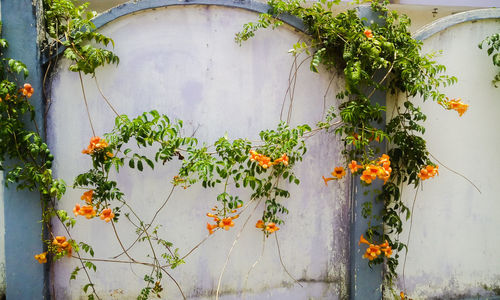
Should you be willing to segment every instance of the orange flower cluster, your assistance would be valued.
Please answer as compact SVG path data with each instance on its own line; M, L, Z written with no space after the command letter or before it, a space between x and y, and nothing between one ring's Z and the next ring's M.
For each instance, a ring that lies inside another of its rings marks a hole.
M73 212L75 215L76 216L80 215L84 216L88 219L89 219L93 218L96 214L96 211L95 211L93 206L92 205L88 205L80 206L80 204L76 204L74 208L73 207Z
M32 84L27 83L26 82L21 90L20 88L20 92L25 96L29 98L31 97L34 92L34 90L31 85Z
M84 200L87 204L91 205L92 203L93 192L94 192L93 190L89 190L89 191L84 192L82 196L81 195L81 200Z
M365 255L364 253L363 258L367 258L371 261L376 258L383 252L386 257L390 257L392 254L392 249L389 245L387 241L386 240L383 244L377 245L372 244L368 241L361 234L360 239L358 245L362 243L369 245L369 246L366 250Z
M207 222L207 226L206 227L209 232L209 235L213 234L215 229L219 227L218 226L217 224L211 224Z
M216 224L211 224L207 222L207 226L206 227L209 232L210 235L213 234L215 229L220 228L227 230L228 230L235 225L234 224L233 220L238 218L240 214L237 214L223 218L219 216L219 213L211 214L213 213L207 213L206 215L207 217L211 217L215 223ZM234 209L230 211L232 212L231 213L235 214L238 210ZM217 206L216 206L211 210L216 211L217 210ZM224 210L220 210L220 214L224 214ZM240 208L242 204L240 204L236 207Z
M80 206L80 204L76 204L74 208L73 207L73 212L76 216L80 215L84 216L88 219L95 217L97 213L93 205L92 206L92 201L94 190L85 191L81 197L81 200L83 200L89 205ZM111 208L106 208L101 211L100 215L100 219L108 223L115 217L115 215ZM99 203L96 208L99 210Z
M175 175L173 178L173 182L172 182L175 186L180 185L184 188L182 189L186 189L191 186L189 185L186 179L179 177L181 176Z
M359 169L363 169L363 165L358 164L356 161L352 160L351 163L348 164L348 168L350 169L351 173L356 173Z
M342 167L335 167L333 172L331 172L331 175L334 177L325 178L323 175L322 177L325 183L326 186L328 182L328 181L341 179L342 178L344 177L346 173L344 168Z
M0 104L3 100L8 101L10 99L10 95L8 94L7 93L4 99L0 98Z
M47 257L46 259L47 252L45 252L35 255L34 256L34 257L40 264L47 263Z
M57 252L67 251L66 252L67 256L70 257L71 257L72 252L72 248L71 244L67 241L65 236L57 236L53 239L52 246L53 244L56 248L57 246Z
M108 223L109 222L113 219L115 215L110 208L107 208L102 211L100 215L100 219L103 220Z
M359 170L364 169L360 178L362 180L366 183L369 184L374 180L378 178L384 180L384 185L390 177L392 170L390 166L390 157L384 153L378 160L366 165L359 164L353 160L348 165L348 167L353 174L358 172ZM345 171L343 167L336 167L332 173L331 173L333 177L329 178L322 177L326 186L328 181L332 180L341 179L345 175Z
M359 141L361 141L361 139L357 133L354 133L353 136L353 140L352 142L355 147L357 143Z
M373 38L373 34L371 30L370 29L366 29L364 32L364 34L368 39L372 39Z
M377 178L384 180L384 185L390 177L392 170L390 166L390 159L388 155L384 154L375 162L364 166L364 170L360 179L364 181L365 183L369 184ZM352 161L350 165L352 166L351 171L354 169L357 171L360 167L363 168L363 166L357 165L356 161Z
M88 146L87 149L82 150L82 153L85 154L92 154L95 152L93 151L98 151L104 149L108 147L108 143L103 139L97 136L93 136L95 137L92 137ZM108 157L113 157L113 154L109 152L105 152Z
M262 220L258 220L255 226L257 228L263 229L266 233L270 233L269 234L279 230L280 228L273 222L272 222L265 224Z
M253 150L250 150L250 160L253 161L257 161L262 168L266 169L274 165L281 163L283 163L283 165L288 166L289 160L289 159L286 153L284 154L279 158L271 162L271 158L257 152Z
M458 99L452 99L445 102L447 109L452 110L450 109L456 110L459 114L459 116L461 116L467 111L468 107L468 105L463 103L461 100L461 98L456 98Z
M425 180L434 177L435 175L439 175L438 166L436 166L428 165L419 171L421 172L417 175L420 179Z

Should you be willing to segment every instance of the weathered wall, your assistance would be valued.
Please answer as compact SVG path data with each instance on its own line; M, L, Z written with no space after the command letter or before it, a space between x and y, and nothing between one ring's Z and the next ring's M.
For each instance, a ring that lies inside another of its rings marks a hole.
M110 66L101 69L97 75L101 88L119 112L134 116L141 112L156 109L171 116L185 120L185 133L189 135L194 131L201 140L210 142L227 133L229 138L246 137L255 141L259 130L275 127L278 122L284 94L288 85L288 75L293 58L286 52L302 35L285 26L273 32L263 31L241 47L234 43L234 33L240 30L245 22L255 20L256 14L244 10L210 6L190 6L159 9L139 13L119 19L102 28L102 32L111 36L117 45L115 49L121 60L118 67ZM279 234L282 257L290 273L301 282L304 288L296 287L281 267L274 238L266 240L265 255L249 276L245 296L249 299L343 299L347 297L346 285L349 232L347 189L345 180L325 187L321 177L330 173L334 165L342 163L338 143L331 135L317 135L307 140L309 151L297 170L301 183L299 187L289 186L292 197L285 202L290 211ZM84 107L78 75L67 71L68 63L61 60L51 84L52 100L47 127L50 145L56 157L55 172L69 183L90 166L90 159L80 153L92 135ZM159 231L184 253L207 235L205 213L216 203L215 196L219 191L206 191L198 185L186 190L177 191L159 217L163 226ZM218 277L229 249L248 212L246 212L229 232L218 232L186 260L186 264L171 272L192 299L213 299ZM170 182L175 173L174 169L160 168L154 172L147 170L141 174L124 169L118 176L119 183L127 198L145 219L150 219L170 188ZM240 298L247 272L261 253L262 236L253 226L261 214L253 216L232 255L222 283L223 299ZM291 124L315 123L322 118L324 110L324 95L331 78L329 74L318 75L310 72L306 64L299 72ZM93 276L99 292L107 298L125 299L137 297L146 270L134 265L98 264L99 272ZM75 238L93 244L97 257L108 258L121 252L109 225L100 220L89 220L79 217L74 233ZM80 299L83 276L68 284L69 274L77 264L75 260L64 259L55 263L53 283L56 299ZM112 128L114 115L99 96L92 78L84 78L91 113L97 133L101 135ZM69 211L79 201L82 191L70 189L59 205ZM129 245L136 235L123 217L117 228L125 245ZM341 81L335 77L326 104L332 105ZM172 283L167 280L168 299L179 299L179 295ZM140 258L144 248L131 252ZM56 227L56 234L63 234L62 229Z
M500 265L496 253L500 245L497 232L500 208L499 196L500 188L495 182L494 172L500 161L495 152L500 137L495 113L500 110L499 90L492 87L490 82L496 71L485 51L476 46L487 35L499 31L499 21L488 20L457 25L425 40L424 52L444 50L438 61L446 65L449 73L457 76L460 83L444 90L452 97L460 97L471 107L461 119L455 111L446 111L430 101L424 102L423 107L428 116L426 123L429 151L439 160L440 176L425 182L416 197L409 251L403 277L403 259L400 266L398 287L415 299L463 299L469 297L495 298L500 288ZM240 10L208 6L170 8L145 12L119 19L101 30L115 39L121 62L118 67L107 67L96 74L101 86L120 113L134 114L152 109L187 120L186 134L198 127L197 134L202 140L211 141L227 131L229 138L245 136L255 140L258 130L276 126L292 58L285 53L301 35L286 27L274 32L263 32L240 48L231 39L246 21L255 21L255 14ZM268 239L264 257L250 275L246 295L247 299L314 298L334 299L346 297L348 222L345 182L325 188L319 177L340 161L338 142L326 136L316 136L308 141L310 150L299 170L301 187L292 187L292 198L286 202L291 211L286 224L279 232L282 254L289 271L305 285L304 289L294 286L280 266L274 241ZM50 142L58 159L56 166L57 174L69 182L89 164L88 158L78 154L86 145L91 134L84 109L77 75L66 71L67 63L61 62L52 83L52 104L48 126ZM214 204L214 193L208 194L199 187L177 193L161 216L165 226L162 232L181 249L181 254L204 237L205 212ZM208 299L213 292L227 252L237 232L237 228L215 235L173 273L192 299ZM223 280L224 299L239 298L248 271L261 252L261 236L249 225L237 246ZM140 213L148 218L154 211L150 208L158 204L157 194L165 194L164 190L174 173L165 169L159 176L147 171L142 176L134 172L120 175L119 179L131 202L144 206ZM297 87L292 123L315 122L322 116L323 97L329 78L312 74L305 68L299 75L305 83ZM112 266L101 264L96 277L101 294L118 299L132 298L141 287L144 269L128 265ZM100 221L79 219L74 236L95 245L97 256L108 257L120 252L113 239L111 229ZM85 78L91 111L99 135L111 129L113 115L99 97L92 78ZM74 263L64 260L55 264L55 293L58 299L78 299L81 281L67 282ZM78 200L82 191L70 191L60 205L70 211ZM409 207L413 205L415 191L405 187L404 198ZM134 237L123 233L128 229L123 219L119 229L127 245ZM174 300L179 294L170 284L167 292ZM466 176L480 188L480 192L454 171ZM424 24L429 18L418 16L420 11L416 10L417 24ZM406 240L410 225L409 221L402 236ZM335 80L332 95L338 90L339 80Z
M500 261L497 256L500 243L498 231L500 224L500 188L495 177L500 161L498 151L500 136L498 117L500 109L500 89L493 88L491 80L497 72L485 50L478 49L477 44L487 36L500 30L500 20L489 20L461 23L432 36L424 41L424 53L443 50L437 61L447 66L447 73L458 76L458 84L443 90L451 97L459 97L471 107L461 118L455 111L444 111L441 107L429 100L421 105L428 118L425 124L429 150L439 167L439 176L424 182L415 198L416 191L411 188L404 188L404 200L411 209L415 199L415 207L412 222L407 222L402 237L404 242L412 225L404 278L402 259L399 271L399 287L406 290L408 295L415 299L463 299L469 297L500 297ZM467 177L479 187L481 194L466 180L455 172Z
M4 296L6 288L5 283L5 230L4 217L3 219L4 211L4 206L3 191L0 195L0 214L3 218L0 218L0 299ZM4 189L3 174L0 174L0 189L2 190Z

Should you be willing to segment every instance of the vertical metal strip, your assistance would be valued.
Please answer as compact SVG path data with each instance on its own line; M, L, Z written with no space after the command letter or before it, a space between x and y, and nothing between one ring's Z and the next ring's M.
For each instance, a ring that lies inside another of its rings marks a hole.
M43 251L43 245L41 241L41 234L42 230L40 197L37 192L17 191L15 185L3 189L5 234L6 281L6 293L7 299L25 300L48 298L48 286L47 265L40 265L32 256ZM44 131L43 117L42 78L42 71L40 60L37 27L37 11L43 8L39 5L34 5L31 0L1 0L2 30L2 35L10 44L4 56L22 61L28 67L30 74L26 81L19 77L19 83L29 82L36 91L30 100L36 109L37 117L36 121L42 131ZM43 136L43 132L39 133Z

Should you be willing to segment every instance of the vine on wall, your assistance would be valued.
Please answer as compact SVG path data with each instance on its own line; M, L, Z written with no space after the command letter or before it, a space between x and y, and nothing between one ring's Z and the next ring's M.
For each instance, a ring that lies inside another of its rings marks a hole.
M355 175L359 175L362 183L369 186L377 178L383 181L383 187L372 200L363 203L363 214L369 225L366 236L360 236L360 242L368 245L364 256L370 264L386 263L386 280L392 285L401 251L408 249L398 237L403 230L403 219L410 219L411 211L401 199L401 186L414 185L416 189L422 181L438 175L438 166L431 160L423 135L425 131L423 123L427 118L412 98L419 96L424 100L430 99L445 109L457 111L461 117L469 107L459 99L448 99L439 89L455 83L457 78L443 74L446 68L434 61L435 53L424 55L420 53L422 42L412 38L409 31L410 19L387 8L388 1L382 4L373 1L370 6L382 22L368 23L357 15L354 9L334 15L330 9L341 1L318 1L310 6L304 6L301 0L269 0L271 8L268 14L261 14L257 22L246 24L241 32L236 35L236 41L240 43L253 36L258 29L279 26L282 22L277 19L280 15L287 14L295 16L302 20L311 39L295 44L290 52L294 55L305 53L310 57L310 71L317 72L320 64L328 70L343 69L345 77L345 90L338 93L336 97L344 101L338 108L331 108L327 120L336 120L338 113L341 125L333 131L343 139L345 147L344 153L347 166L337 167L330 178L323 177L326 183L330 180L341 178L347 168ZM376 91L398 95L404 99L395 108L395 115L384 124L386 107L378 104L371 99ZM381 215L373 214L373 204L378 201L385 205ZM397 249L396 255L392 255L392 249Z
M496 33L489 36L482 41L478 46L481 50L485 44L488 48L487 49L487 54L492 57L492 62L494 66L500 67L500 33ZM492 82L495 87L499 87L497 85L500 81L500 71L498 71L498 72L493 79Z
M82 202L74 204L73 217L68 212L58 209L57 202L65 192L66 184L60 179L53 178L51 167L54 158L38 131L28 129L30 122L37 128L29 98L35 92L30 85L18 82L16 74L28 75L25 65L18 61L2 58L0 96L0 156L3 170L7 171L7 184L16 183L19 188L39 191L44 214L43 219L48 238L44 240L48 250L34 256L40 263L72 256L80 262L71 275L72 280L83 270L88 282L83 288L89 299L100 299L90 272L98 270L94 262L110 262L137 264L150 267L150 272L144 275L145 284L137 299L162 295L164 278L172 280L184 296L180 285L168 271L185 263L187 257L216 232L232 229L243 212L254 206L243 226L249 222L260 203L265 203L260 219L252 220L267 238L284 225L283 215L289 212L281 200L290 196L283 182L300 184L292 169L306 153L305 138L322 131L333 132L343 140L345 164L335 168L330 177L322 176L325 183L344 178L347 169L367 186L378 179L384 183L372 201L364 203L363 214L370 226L359 242L368 245L363 256L370 265L383 263L387 266L386 279L392 285L401 251L407 251L406 245L396 237L403 231L403 220L410 218L411 210L401 201L401 186L406 185L418 186L425 180L438 175L438 166L432 162L423 137L425 116L412 98L417 96L434 101L446 110L456 110L461 116L469 107L459 99L448 99L439 89L456 82L456 78L444 75L445 67L436 63L433 54L420 54L422 43L412 38L408 30L411 21L406 16L387 9L387 3L372 3L371 7L383 22L368 23L351 10L334 15L331 8L340 1L321 0L309 6L298 0L269 0L270 12L260 16L258 21L245 24L242 31L235 36L238 44L254 36L258 29L281 26L280 15L289 14L302 20L309 38L294 45L291 54L295 56L305 52L312 72L320 72L320 65L328 71L343 69L345 77L345 89L336 95L342 102L340 106L330 108L325 120L320 121L313 130L309 124L292 128L285 122L280 122L276 129L261 131L259 142L222 137L210 145L200 144L196 138L182 135L182 120L173 121L156 111L146 112L135 118L119 114L97 86L104 100L116 115L114 130L102 137L97 136L89 113L89 122L94 136L82 153L91 159L91 168L74 179L73 188L83 189ZM62 55L73 62L69 69L80 74L85 109L89 111L81 72L95 77L95 69L106 64L118 64L118 57L103 46L114 45L113 40L97 32L91 20L96 14L87 12L87 4L77 6L67 0L44 0L46 36L54 52L59 47L66 47ZM167 204L175 188L186 188L196 184L219 191L217 203L207 215L207 237L183 255L180 249L158 232L157 215ZM143 220L109 175L111 170L156 168L173 160L181 160L182 164L173 180L171 189L151 220ZM109 223L123 252L125 259L107 259L97 258L91 245L72 238L71 231L80 217L91 219L99 217L104 224ZM404 99L395 109L395 115L384 124L386 107L372 102L372 96L378 91L400 95ZM130 245L123 244L115 226L123 217L135 227L138 238ZM136 258L129 250L139 243L147 244L149 251L146 257ZM64 233L54 233L50 222L54 218L63 224ZM241 199L230 187L251 191L249 199ZM385 204L381 215L372 213L372 207L376 200ZM145 155L144 148L155 148L154 156ZM219 293L224 266L218 281L216 299ZM8 43L0 39L0 46L4 49Z

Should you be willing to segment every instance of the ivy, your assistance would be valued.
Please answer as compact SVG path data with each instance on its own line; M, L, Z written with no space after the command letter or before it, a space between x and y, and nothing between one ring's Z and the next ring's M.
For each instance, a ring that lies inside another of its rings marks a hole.
M492 57L492 62L494 66L500 67L500 33L496 33L489 36L482 41L478 46L481 50L482 49L485 44L487 47L487 54ZM495 76L492 82L495 87L499 87L497 85L500 81L500 71L498 71L498 72Z
M49 40L53 40L59 47L65 47L63 56L74 63L69 67L71 71L94 75L97 68L108 64L119 64L119 58L111 51L94 45L106 46L110 45L114 47L114 41L110 38L102 34L95 31L96 28L91 19L95 17L97 13L87 10L88 2L81 5L75 5L72 1L66 0L44 0L45 20L45 27ZM50 48L57 48L54 44Z

